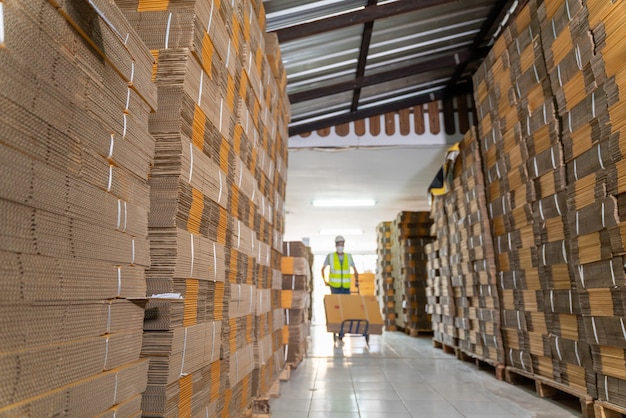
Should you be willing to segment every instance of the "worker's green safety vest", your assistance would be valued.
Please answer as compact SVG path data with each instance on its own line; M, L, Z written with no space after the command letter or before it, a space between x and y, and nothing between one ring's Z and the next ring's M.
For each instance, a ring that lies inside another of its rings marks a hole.
M344 252L343 263L340 262L338 254L334 252L330 263L329 285L334 288L344 288L349 289L351 285L351 280L350 265L349 260L350 256Z

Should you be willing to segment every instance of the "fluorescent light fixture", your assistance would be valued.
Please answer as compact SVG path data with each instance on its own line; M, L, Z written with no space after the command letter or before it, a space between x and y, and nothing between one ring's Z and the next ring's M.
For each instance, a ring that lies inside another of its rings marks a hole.
M361 235L363 234L363 230L359 229L323 229L321 230L320 231L320 235Z
M312 202L313 206L320 207L363 207L374 206L376 203L376 201L372 199L319 199Z

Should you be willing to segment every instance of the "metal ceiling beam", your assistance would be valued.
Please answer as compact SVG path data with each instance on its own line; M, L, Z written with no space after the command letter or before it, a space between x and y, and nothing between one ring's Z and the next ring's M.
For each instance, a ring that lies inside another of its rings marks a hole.
M360 49L355 78L363 77L365 73L365 69L371 41L374 23L374 21L371 21L364 24L363 35L362 33ZM361 88L357 87L354 91L351 107L351 112L357 111L361 93ZM378 0L368 0L367 8L375 7Z
M411 98L393 102L382 105L343 114L316 121L293 125L289 127L289 135L290 137L324 128L354 121L403 109L437 100L441 100L448 97L453 97L459 95L473 93L471 82L458 86L453 90L442 90L438 92L419 95Z
M460 51L446 56L435 58L395 70L384 72L369 76L358 77L354 80L334 84L321 88L294 93L289 95L289 100L292 104L323 97L338 93L374 85L407 77L426 72L452 68L458 62L462 62L470 57L470 51Z
M448 84L448 89L453 89L460 79L470 62L477 60L482 60L487 54L490 49L481 47L487 40L487 38L492 36L498 26L515 0L497 0L483 23L479 32L475 37L469 49L471 54L467 59L458 64L453 75Z
M280 29L274 31L277 35L280 43L291 41L297 39L347 27L353 25L362 24L380 19L389 17L414 11L451 2L456 0L405 0L369 7L356 11L328 18Z

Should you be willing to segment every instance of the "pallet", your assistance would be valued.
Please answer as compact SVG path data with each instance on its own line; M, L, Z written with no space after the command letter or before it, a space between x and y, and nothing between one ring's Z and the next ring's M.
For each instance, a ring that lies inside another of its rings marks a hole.
M626 414L626 408L603 401L596 400L594 403L595 418L623 418Z
M427 335L432 336L433 334L433 330L431 329L416 329L401 327L397 327L397 331L403 332L404 333L412 337L418 337Z
M580 402L581 411L583 418L592 418L596 416L594 412L594 399L584 391L555 382L541 376L535 375L509 366L505 368L505 378L508 383L513 384L519 382L518 376L534 381L537 395L542 398L550 397L551 398L558 396L559 392L567 394L578 398Z
M450 346L445 344L442 342L438 341L433 338L433 347L436 348L442 349L446 354L453 354L456 356L457 347Z
M504 380L504 375L505 365L497 362L493 360L478 356L474 353L468 352L465 350L458 348L457 347L456 352L457 359L467 362L473 362L478 369L484 369L493 368L495 372L496 379L500 381Z
M292 362L287 362L285 367L289 366L291 370L292 369L295 370L300 364L303 360L303 357L301 357L296 359Z

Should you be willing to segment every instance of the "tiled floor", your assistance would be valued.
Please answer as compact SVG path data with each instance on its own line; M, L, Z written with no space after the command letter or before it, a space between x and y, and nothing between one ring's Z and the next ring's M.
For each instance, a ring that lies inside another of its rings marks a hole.
M576 402L553 401L539 398L531 389L497 381L493 370L478 370L473 364L460 361L453 356L432 347L431 338L413 338L397 332L387 333L381 336L371 336L369 348L362 336L346 336L343 342L334 343L332 335L326 332L325 324L314 317L308 357L292 372L290 380L281 384L280 397L270 401L270 411L273 418L350 418L355 417L374 418L434 417L441 418L464 417L576 417L581 415ZM315 310L319 319L319 310Z

